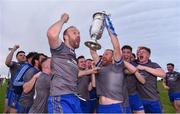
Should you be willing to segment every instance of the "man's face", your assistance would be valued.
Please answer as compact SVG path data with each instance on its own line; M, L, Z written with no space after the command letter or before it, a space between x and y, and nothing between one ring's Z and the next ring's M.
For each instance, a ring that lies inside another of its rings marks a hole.
M80 33L78 29L74 27L71 28L70 27L67 31L67 34L69 42L69 43L74 49L79 48L80 40Z
M19 53L16 57L18 62L25 62L26 60L26 58L25 53Z
M51 70L51 59L48 59L46 63L46 67L50 70Z
M44 58L47 58L45 56L41 55L39 56L39 60L40 64L41 62Z
M132 53L131 57L131 61L134 61L136 59L135 56L134 57Z
M122 51L122 55L124 60L130 62L128 61L132 61L131 60L132 53L130 49L123 49Z
M32 58L34 57L31 57L27 59L28 63L32 65Z
M91 68L92 61L90 60L86 60L86 68L89 69Z
M167 65L167 68L168 72L173 72L174 71L174 67L171 65Z
M51 69L51 59L49 58L41 64L42 71L45 69L49 71L50 73Z
M109 50L106 50L104 53L102 58L103 62L103 64L102 62L103 66L107 65L111 63L112 63L113 59L113 52Z
M78 59L78 66L80 70L85 70L86 68L86 62L85 58L82 58Z
M139 49L137 52L137 56L140 63L143 63L148 61L150 57L150 55L148 51L144 49Z

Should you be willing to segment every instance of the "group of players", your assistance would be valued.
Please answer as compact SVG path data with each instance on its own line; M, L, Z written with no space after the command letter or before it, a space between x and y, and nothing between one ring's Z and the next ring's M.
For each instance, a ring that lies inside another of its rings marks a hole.
M48 29L47 35L51 54L51 58L41 53L31 52L26 56L24 51L20 51L16 54L17 62L13 62L12 60L14 53L19 47L18 45L14 45L6 59L6 65L10 68L11 76L9 87L7 92L8 104L10 108L10 112L25 113L162 113L162 106L157 88L157 77L165 78L164 83L165 88L169 89L169 94L171 101L177 112L180 112L180 76L178 72L174 72L172 69L166 74L162 68L156 63L150 60L151 51L150 48L143 46L138 47L136 55L133 56L132 47L128 45L126 45L121 48L117 35L113 33L111 27L107 27L108 32L113 49L106 49L102 55L97 54L96 50L89 50L93 60L87 59L83 56L76 57L75 50L80 46L80 31L74 26L68 27L63 33L63 37L64 43L59 37L59 35L63 26L69 19L69 14L64 13L59 20Z

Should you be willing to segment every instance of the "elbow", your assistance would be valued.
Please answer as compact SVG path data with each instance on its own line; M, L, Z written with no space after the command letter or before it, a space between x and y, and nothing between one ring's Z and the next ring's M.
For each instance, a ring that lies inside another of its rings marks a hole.
M10 66L10 62L6 61L5 60L5 65L9 67Z
M23 89L23 91L26 95L29 91L27 89Z
M25 89L23 89L23 92L27 94L29 92Z
M47 35L48 38L53 38L57 37L56 32L55 34L54 30L51 29L51 27L49 30L48 28Z
M29 92L26 86L24 84L23 86L23 92L27 94Z
M144 79L141 83L144 85L146 82Z
M146 80L144 79L139 79L139 82L144 85L146 82Z

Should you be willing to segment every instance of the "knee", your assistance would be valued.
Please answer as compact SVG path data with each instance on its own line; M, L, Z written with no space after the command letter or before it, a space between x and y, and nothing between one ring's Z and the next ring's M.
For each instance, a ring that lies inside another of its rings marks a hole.
M176 110L180 111L180 100L175 100L174 103Z

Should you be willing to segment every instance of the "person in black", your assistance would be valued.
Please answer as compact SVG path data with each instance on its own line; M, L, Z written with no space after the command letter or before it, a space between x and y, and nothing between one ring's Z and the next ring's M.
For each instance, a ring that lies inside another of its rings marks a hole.
M174 65L173 63L169 63L168 62L167 67L168 72L166 73L166 77L164 78L163 83L164 88L168 90L168 93L169 99L172 104L172 105L175 109L177 113L180 113L180 73L175 71L174 70Z

